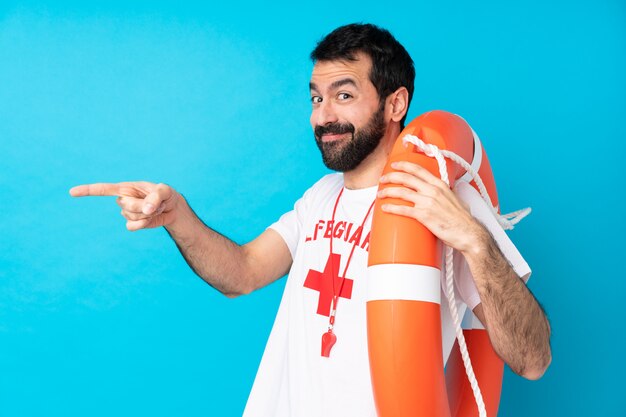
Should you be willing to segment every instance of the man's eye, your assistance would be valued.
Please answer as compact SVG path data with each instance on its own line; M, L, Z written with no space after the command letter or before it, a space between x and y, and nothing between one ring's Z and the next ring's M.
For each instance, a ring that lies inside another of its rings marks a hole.
M313 96L312 98L311 96L311 101L313 104L317 104L322 102L322 98L319 96Z
M346 100L352 97L350 94L346 93L339 93L337 96L338 99L341 100Z

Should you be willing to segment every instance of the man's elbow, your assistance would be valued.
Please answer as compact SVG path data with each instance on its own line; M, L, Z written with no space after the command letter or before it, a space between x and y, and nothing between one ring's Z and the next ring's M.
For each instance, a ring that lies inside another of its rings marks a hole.
M253 290L254 289L250 289L247 288L243 289L238 289L237 291L223 292L221 293L228 298L233 299L241 296L250 294Z
M528 366L516 373L525 378L529 380L538 380L544 375L550 364L552 359L550 351L548 352L542 360L537 362L532 366Z
M228 293L224 293L222 294L228 298L233 299L246 294L242 293L235 292L232 292Z
M221 291L223 295L229 298L236 298L240 296L247 295L251 293L257 289L256 281L254 275L250 275L244 277L238 281L238 286L231 288L227 291Z

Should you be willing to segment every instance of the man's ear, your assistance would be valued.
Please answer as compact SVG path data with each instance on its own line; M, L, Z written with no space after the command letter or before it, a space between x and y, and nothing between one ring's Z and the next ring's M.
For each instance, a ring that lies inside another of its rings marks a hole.
M399 122L403 119L406 114L408 110L409 98L408 90L404 87L400 87L395 91L388 96L387 101L387 108L390 113L390 118L392 121Z

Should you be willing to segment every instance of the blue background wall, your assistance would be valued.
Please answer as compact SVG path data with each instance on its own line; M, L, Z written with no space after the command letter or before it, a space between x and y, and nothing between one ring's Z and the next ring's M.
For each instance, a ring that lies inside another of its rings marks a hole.
M324 172L308 123L309 52L319 38L337 26L355 21L373 22L390 29L416 59L418 77L411 117L436 107L462 114L480 134L490 154L505 212L531 204L535 212L511 234L535 271L530 285L549 314L553 328L553 364L541 381L529 382L507 372L501 416L625 415L624 348L619 339L625 328L620 306L626 286L622 269L625 190L621 179L626 135L626 4L619 0L542 2L534 0L514 3L414 1L406 4L350 2L225 2L217 6L178 2L100 2L0 3L0 416L208 416L240 416L277 309L284 282L280 281L252 295L233 300L224 298L192 274L163 230L128 233L113 198L72 200L66 191L75 183L142 179L168 183L184 193L198 214L211 226L242 243L254 237L290 207L298 196Z

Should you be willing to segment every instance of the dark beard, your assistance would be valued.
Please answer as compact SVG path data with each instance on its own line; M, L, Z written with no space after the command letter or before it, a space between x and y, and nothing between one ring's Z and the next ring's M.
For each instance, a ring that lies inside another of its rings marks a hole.
M384 135L386 127L384 120L384 101L380 107L372 116L365 127L356 132L354 125L347 123L343 124L339 123L335 123L323 126L316 126L314 134L317 145L321 152L324 164L331 170L342 172L347 172L354 169L368 156L375 150ZM338 134L351 133L353 137L348 141L342 140L324 143L321 139L322 134Z

